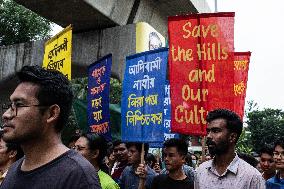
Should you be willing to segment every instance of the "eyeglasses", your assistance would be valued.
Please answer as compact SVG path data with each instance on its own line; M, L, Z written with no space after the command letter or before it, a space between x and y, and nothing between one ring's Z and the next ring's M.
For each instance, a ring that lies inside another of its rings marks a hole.
M5 104L7 103L2 104L2 109L3 113L7 111L9 109L11 109L14 114L15 112L15 116L17 116L18 110L19 108L30 107L38 107L42 106L42 107L46 105L37 104L35 105L26 105L18 103L11 102L9 103Z
M277 157L284 158L284 150L283 152L279 152L275 151L273 153L274 158Z

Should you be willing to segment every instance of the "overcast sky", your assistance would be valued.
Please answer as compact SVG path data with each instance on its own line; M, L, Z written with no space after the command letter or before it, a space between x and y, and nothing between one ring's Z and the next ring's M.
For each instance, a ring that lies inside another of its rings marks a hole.
M283 61L284 51L284 26L283 22L284 12L283 8L284 6L284 1L280 0L272 0L268 1L260 0L218 0L218 12L235 12L235 51L252 51L249 71L247 91L247 96L246 100L253 100L257 102L261 108L276 108L284 110L284 65ZM210 6L214 9L214 4L215 0L207 0Z

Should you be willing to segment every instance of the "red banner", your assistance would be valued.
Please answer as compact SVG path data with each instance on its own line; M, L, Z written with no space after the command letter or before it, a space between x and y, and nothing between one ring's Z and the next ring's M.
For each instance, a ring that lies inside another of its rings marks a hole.
M247 84L248 76L249 64L250 60L251 52L235 52L234 55L234 86L233 84L234 92L234 97L235 95L234 102L234 111L243 119L244 114L244 110L246 93Z
M206 135L206 116L209 111L218 108L234 109L233 85L234 81L233 57L234 45L234 13L210 13L208 14L195 14L183 16L168 17L169 41L169 61L170 75L171 97L171 128L172 132L194 135Z

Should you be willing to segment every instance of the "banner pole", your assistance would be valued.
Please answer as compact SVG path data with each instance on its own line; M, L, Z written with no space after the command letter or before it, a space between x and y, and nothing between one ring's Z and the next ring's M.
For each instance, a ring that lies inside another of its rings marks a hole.
M144 164L144 158L145 154L144 147L144 143L142 143L141 158L141 159L140 163L143 164ZM138 189L140 189L144 188L145 184L145 179L140 178L139 180Z
M205 160L205 144L206 136L203 136L202 139L202 153L201 162L203 163Z

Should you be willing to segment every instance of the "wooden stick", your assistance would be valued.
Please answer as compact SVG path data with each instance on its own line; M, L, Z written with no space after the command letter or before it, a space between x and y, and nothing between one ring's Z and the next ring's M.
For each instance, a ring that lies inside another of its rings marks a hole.
M202 153L201 162L203 163L205 160L205 144L206 136L203 136L202 139Z

